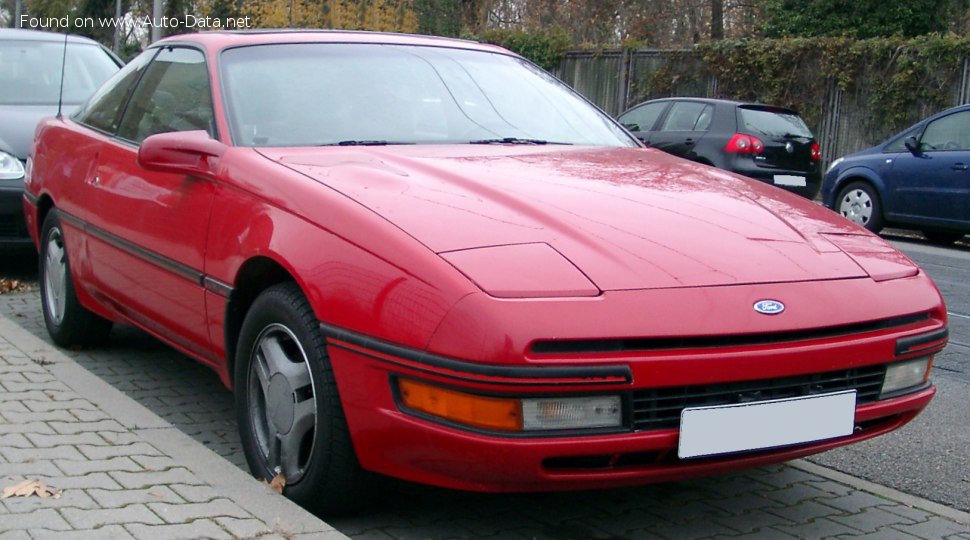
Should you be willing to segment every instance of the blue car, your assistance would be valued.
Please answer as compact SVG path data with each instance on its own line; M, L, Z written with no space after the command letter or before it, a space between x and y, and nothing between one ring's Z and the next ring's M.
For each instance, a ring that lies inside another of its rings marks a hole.
M962 105L934 115L901 132L878 146L833 161L824 177L822 190L823 204L874 233L887 226L920 230L930 242L946 244L953 243L970 231L970 115L970 105Z

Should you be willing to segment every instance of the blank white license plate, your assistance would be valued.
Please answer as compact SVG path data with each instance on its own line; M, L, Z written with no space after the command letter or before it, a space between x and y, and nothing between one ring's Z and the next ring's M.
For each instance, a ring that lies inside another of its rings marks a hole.
M807 185L806 176L788 175L774 175L774 185L784 186L803 187Z
M827 439L849 435L853 432L857 391L852 390L822 395L730 405L689 408L682 410L678 457L688 458L778 447Z

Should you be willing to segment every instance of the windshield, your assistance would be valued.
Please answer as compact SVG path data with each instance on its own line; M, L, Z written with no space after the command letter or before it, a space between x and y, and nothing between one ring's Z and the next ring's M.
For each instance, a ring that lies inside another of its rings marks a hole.
M17 41L0 41L0 105L49 105L58 103L64 46L63 42ZM69 43L67 50L63 102L74 104L82 102L119 68L107 53L95 44Z
M314 146L318 145L466 143L567 144L605 146L633 146L637 145L615 123L551 76L521 59L496 53L432 47L370 44L280 44L230 49L223 53L221 64L225 96L234 143L245 146Z
M810 130L798 115L792 112L781 110L746 108L740 108L741 123L746 133L753 134L760 134L774 137L803 138L812 138L813 136Z

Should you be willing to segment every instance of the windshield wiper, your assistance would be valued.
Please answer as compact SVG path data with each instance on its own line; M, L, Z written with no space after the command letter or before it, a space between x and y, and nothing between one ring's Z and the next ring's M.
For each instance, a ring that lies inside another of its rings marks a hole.
M375 146L398 145L415 144L408 142L396 142L384 140L345 140L333 143L324 143L317 146Z
M498 138L477 140L469 141L469 144L512 144L535 145L557 144L558 145L569 145L572 143L558 142L552 142L540 139L535 139L511 137L506 137L502 138Z

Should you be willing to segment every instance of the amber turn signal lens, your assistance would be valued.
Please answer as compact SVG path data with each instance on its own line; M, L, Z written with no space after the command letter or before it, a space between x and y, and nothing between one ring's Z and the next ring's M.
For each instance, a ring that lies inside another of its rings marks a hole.
M398 387L403 404L413 410L465 425L491 430L510 431L522 431L521 400L487 397L470 394L407 379L398 379Z

